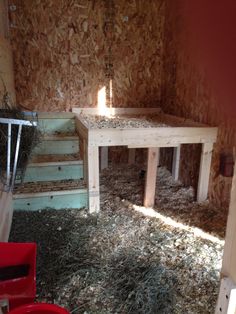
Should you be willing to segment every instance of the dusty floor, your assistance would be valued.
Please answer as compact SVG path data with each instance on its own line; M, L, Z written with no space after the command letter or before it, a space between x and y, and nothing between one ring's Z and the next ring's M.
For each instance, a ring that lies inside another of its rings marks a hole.
M31 212L15 212L10 241L36 241L38 245L38 300L53 302L66 306L73 313L105 313L134 313L170 314L174 313L189 314L200 314L213 313L218 292L219 276L223 246L223 239L227 213L215 208L206 203L201 206L193 202L193 192L191 188L185 188L179 183L174 182L169 173L163 168L159 168L158 182L159 194L155 210L146 210L140 206L142 202L144 180L141 168L127 165L104 171L101 178L102 201L101 212L98 217L91 217L84 211L71 210ZM203 227L204 233L195 227Z

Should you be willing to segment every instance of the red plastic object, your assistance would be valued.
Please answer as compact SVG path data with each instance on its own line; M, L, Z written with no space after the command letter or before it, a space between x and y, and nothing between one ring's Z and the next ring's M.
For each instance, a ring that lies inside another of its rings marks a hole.
M1 278L0 283L0 299L5 299L9 300L9 306L11 310L20 305L29 303L33 303L36 293L36 243L0 243L0 270L2 270ZM2 278L4 277L4 270L9 274L11 279ZM14 278L14 271L16 271L16 278ZM19 269L17 274L17 268Z
M56 305L50 304L40 303L36 303L34 304L30 304L22 306L19 307L9 312L9 314L68 314L70 313L63 308L62 308Z

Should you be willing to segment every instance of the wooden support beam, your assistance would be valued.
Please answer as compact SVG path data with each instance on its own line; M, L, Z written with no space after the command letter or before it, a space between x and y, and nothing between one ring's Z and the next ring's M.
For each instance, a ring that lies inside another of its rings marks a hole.
M0 241L3 242L7 242L10 232L11 224L12 222L13 208L12 193L10 192L1 192L1 191L3 188L1 184L0 189L1 189L0 192Z
M215 314L227 313L228 314L236 314L236 166L234 169L234 177L233 175L231 194L229 210L226 232L224 251L223 258L221 274L222 276L221 284Z
M173 148L173 152L172 169L172 175L175 181L176 179L176 182L179 178L180 159L181 146L180 145L178 146Z
M236 314L236 285L235 288L231 290L229 301L227 314Z
M88 192L89 208L89 212L92 213L98 213L100 209L99 180L99 150L98 146L89 146L87 147L88 151Z
M235 314L236 312L236 284L230 278L226 277L223 277L221 281L220 290L215 311L215 314L224 314L222 313L229 314Z
M96 108L72 108L72 112L76 114L81 114L100 115L109 115L107 116L114 115L153 115L161 113L161 108L142 108L138 107L140 108L105 108L105 111L104 109Z
M156 179L157 173L157 169L159 161L159 154L160 148L156 148L152 147L154 148L148 148L148 155L147 166L146 181L145 186L144 205L146 207L153 207L155 202Z
M128 150L128 164L134 164L135 162L136 149L134 148L132 148Z
M87 184L88 178L88 151L87 147L88 145L87 140L81 138L80 142L81 144L80 149L81 147L81 153L83 157L83 174L84 180Z
M234 174L232 182L231 196L229 210L227 226L226 232L225 243L223 258L222 269L222 275L231 278L236 284L236 166L234 169Z
M102 170L106 168L108 168L108 147L106 146L102 147L101 148L101 154L100 165L100 169Z
M206 200L208 195L208 190L210 173L211 161L212 157L213 143L203 143L202 146L201 158L199 174L198 187L197 196L197 200L198 202L202 202Z

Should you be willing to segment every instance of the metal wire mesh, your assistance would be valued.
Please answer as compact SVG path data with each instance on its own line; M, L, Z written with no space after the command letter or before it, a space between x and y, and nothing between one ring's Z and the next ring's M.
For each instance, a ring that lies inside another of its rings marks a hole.
M38 141L38 130L36 129L37 123L38 118L36 113L32 112L23 112L16 110L0 110L0 178L4 191L12 191L16 183L21 183L23 179L27 163L30 156L33 148Z

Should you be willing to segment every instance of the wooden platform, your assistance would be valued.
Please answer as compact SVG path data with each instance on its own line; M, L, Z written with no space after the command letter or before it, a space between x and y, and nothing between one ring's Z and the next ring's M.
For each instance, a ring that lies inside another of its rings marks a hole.
M72 110L76 115L76 130L80 137L82 151L84 162L84 174L88 182L88 186L89 208L90 212L98 212L100 205L99 178L99 147L118 146L126 146L129 148L148 148L148 158L146 182L146 188L144 202L145 206L150 207L154 205L154 198L156 182L156 174L159 157L159 147L176 147L175 157L174 170L175 176L178 171L178 165L180 158L180 145L185 144L202 143L202 149L197 198L199 202L206 200L208 192L208 186L213 145L216 140L217 134L217 128L197 123L192 121L162 113L159 108L133 108L107 109L106 116L101 118L98 109L87 108L79 109ZM119 120L117 123L117 118L123 120L118 128ZM134 123L129 122L133 119Z

